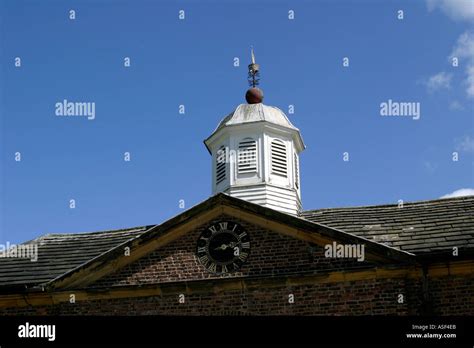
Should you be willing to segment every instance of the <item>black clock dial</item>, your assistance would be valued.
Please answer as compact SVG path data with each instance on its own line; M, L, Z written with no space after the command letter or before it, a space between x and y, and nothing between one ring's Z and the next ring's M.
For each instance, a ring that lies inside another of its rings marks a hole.
M249 236L242 226L233 222L226 221L222 221L207 227L201 234L197 242L197 256L201 264L209 271L213 273L220 274L234 272L240 269L247 259L250 252L250 240Z

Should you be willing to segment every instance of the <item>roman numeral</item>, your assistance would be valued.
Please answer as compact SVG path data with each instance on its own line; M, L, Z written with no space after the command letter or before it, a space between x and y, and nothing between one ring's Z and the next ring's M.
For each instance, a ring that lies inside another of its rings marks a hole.
M234 232L238 226L238 224L235 224L232 230L232 232Z
M245 237L247 234L246 232L241 232L243 233L239 234L239 238L241 239Z
M202 255L204 256L199 257L200 262L204 265L206 265L209 260L207 255Z
M250 247L250 242L244 242L241 244L242 248L249 249Z
M198 253L200 253L204 252L205 254L206 250L206 247L198 247Z
M222 230L227 230L228 223L226 222L221 222L222 223L219 223L221 231Z
M217 230L215 226L211 226L210 228L209 226L209 230L213 233L217 233Z
M222 267L222 273L227 273L228 271L227 267L228 266L224 265Z
M213 263L208 267L209 271L210 271L214 273L216 273L216 271L217 265L214 263Z
M242 262L243 261L247 258L248 254L249 253L242 252L241 254L240 252L239 258Z

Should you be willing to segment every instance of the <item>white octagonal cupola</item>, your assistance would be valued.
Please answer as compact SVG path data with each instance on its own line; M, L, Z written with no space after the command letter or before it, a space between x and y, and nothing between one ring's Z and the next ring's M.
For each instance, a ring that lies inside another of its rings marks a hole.
M213 194L223 192L235 197L290 214L297 215L301 209L301 192L299 162L299 155L305 148L300 132L288 119L280 109L262 104L263 94L255 85L247 91L246 97L248 104L241 104L230 114L221 121L215 131L204 142L212 156L212 182Z

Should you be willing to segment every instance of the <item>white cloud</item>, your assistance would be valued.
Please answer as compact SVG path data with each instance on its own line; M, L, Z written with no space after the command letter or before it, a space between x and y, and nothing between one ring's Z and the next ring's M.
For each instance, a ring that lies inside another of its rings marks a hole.
M428 79L425 83L427 87L429 92L433 92L444 88L450 89L451 85L452 74L450 74L445 72L441 72L439 73L434 75L429 78Z
M470 97L474 97L474 31L465 31L458 39L449 58L457 57L459 60L459 66L465 65L466 67L465 71L467 76L465 82L467 86L466 94ZM472 6L474 9L474 2Z
M466 74L465 83L467 87L466 92L468 96L474 98L474 31L467 31L460 36L449 58L457 57L460 60L464 60L464 63L461 63L460 66L464 65ZM427 5L429 12L438 9L454 20L466 20L471 23L474 19L474 0L426 0Z
M455 100L451 102L449 107L450 107L451 110L455 111L459 111L464 110L464 108L463 106L459 101Z
M463 189L459 189L451 193L445 195L439 198L452 198L456 197L469 196L474 195L474 189L470 188L461 188Z
M467 93L470 97L474 97L474 65L469 65L466 70L467 74L466 82L468 87L467 88Z
M459 37L451 55L452 56L456 56L459 58L465 58L469 60L474 60L474 31L466 31Z
M423 165L428 172L433 173L437 170L438 165L437 164L430 161L423 161Z
M427 0L428 11L432 11L438 9L445 13L447 15L454 20L467 20L474 19L474 6L472 0Z
M458 151L469 152L473 152L474 154L474 139L469 136L465 136L462 138L457 140L456 143L456 148Z

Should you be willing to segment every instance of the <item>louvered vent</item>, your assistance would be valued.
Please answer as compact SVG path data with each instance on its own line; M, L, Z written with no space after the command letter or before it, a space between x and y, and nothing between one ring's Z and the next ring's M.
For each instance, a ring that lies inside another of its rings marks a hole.
M216 185L222 182L226 177L226 150L224 146L221 146L217 152L216 157Z
M299 187L299 169L298 156L295 152L294 157L295 175L295 185L298 190Z
M280 176L287 177L287 166L286 147L284 143L278 140L273 140L271 144L271 163L272 173Z
M257 171L256 145L256 141L250 138L246 138L239 143L238 154L238 173L241 174L249 173L253 173Z

